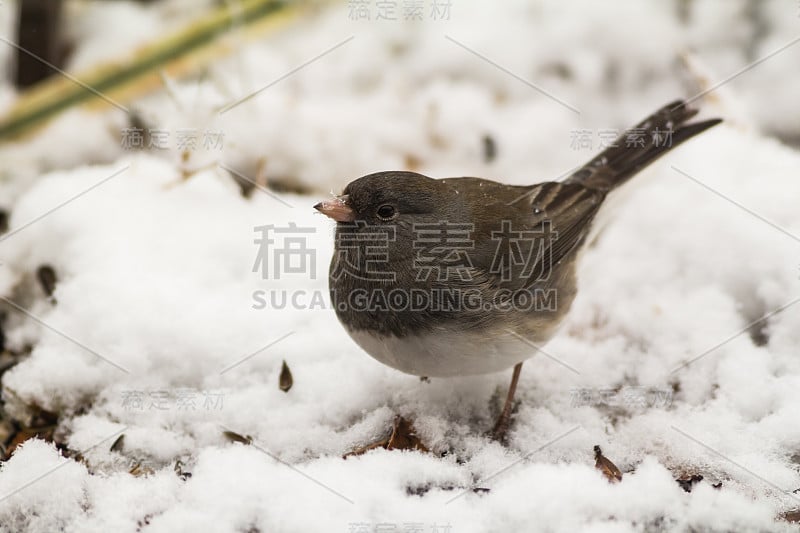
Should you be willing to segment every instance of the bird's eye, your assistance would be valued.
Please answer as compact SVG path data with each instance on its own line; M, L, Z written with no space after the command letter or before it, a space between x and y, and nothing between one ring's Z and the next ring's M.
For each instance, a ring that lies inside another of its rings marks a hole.
M380 206L377 210L377 214L381 219L385 220L389 220L395 217L396 211L393 205L385 204Z

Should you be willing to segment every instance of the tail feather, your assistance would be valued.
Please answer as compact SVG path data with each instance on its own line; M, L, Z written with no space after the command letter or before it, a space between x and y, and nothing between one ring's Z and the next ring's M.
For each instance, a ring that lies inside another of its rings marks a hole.
M722 119L713 119L692 123L686 122L698 113L697 109L689 108L683 100L676 100L660 109L632 128L620 135L611 146L602 152L566 179L564 183L579 183L589 188L607 192L619 186L655 160L683 142L720 123Z

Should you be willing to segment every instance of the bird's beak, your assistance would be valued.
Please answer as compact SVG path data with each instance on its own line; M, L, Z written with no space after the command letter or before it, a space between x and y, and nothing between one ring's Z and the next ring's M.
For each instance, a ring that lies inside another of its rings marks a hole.
M343 195L341 196L337 196L331 199L320 202L313 206L317 210L325 215L338 222L351 222L355 220L355 213L353 209L347 205L348 195Z

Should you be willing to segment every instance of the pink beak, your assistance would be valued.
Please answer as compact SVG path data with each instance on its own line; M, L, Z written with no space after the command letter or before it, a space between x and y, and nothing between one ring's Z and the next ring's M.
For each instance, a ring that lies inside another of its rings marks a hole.
M351 222L355 220L355 213L352 208L347 205L348 195L344 195L320 202L313 206L317 210L325 215L338 222Z

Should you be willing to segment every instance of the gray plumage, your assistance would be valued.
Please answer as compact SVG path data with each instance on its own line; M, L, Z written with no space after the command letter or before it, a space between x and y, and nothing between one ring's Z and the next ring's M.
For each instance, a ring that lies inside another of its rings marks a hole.
M666 152L721 121L717 119L687 123L697 112L678 100L667 105L618 138L616 142L562 182L545 182L529 186L512 186L474 177L435 179L412 172L390 171L367 175L348 184L339 200L319 203L316 208L337 220L335 251L330 270L330 292L339 319L356 342L373 357L404 372L424 376L449 376L493 372L515 365L537 353L525 340L537 345L548 341L566 314L576 294L575 262L599 209L609 193ZM428 305L422 307L386 301L389 294L428 295ZM437 227L443 235L452 230L459 236L455 244L437 243ZM516 299L534 303L532 308L514 304ZM644 142L630 143L632 134L643 136Z

